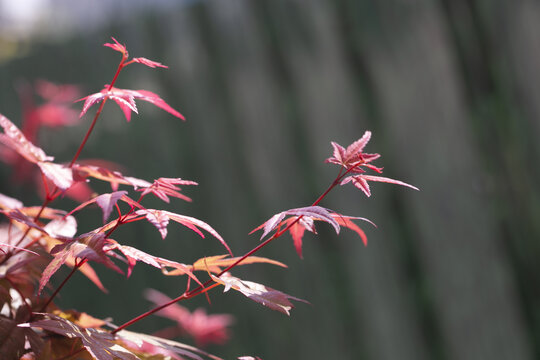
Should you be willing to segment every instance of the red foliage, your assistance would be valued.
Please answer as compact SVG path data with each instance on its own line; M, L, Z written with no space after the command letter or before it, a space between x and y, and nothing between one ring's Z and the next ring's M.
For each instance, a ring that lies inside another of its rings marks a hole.
M111 83L102 90L83 98L82 117L94 104L101 103L87 132L70 164L56 163L37 143L37 132L41 126L56 127L75 124L78 120L67 103L78 97L77 88L40 81L36 83L35 90L45 101L44 105L34 106L25 87L23 93L24 116L22 130L0 113L0 158L15 170L15 180L39 179L35 189L45 197L40 206L24 206L23 202L0 193L0 211L5 222L0 227L0 353L3 359L61 359L73 358L107 360L164 359L221 359L197 348L158 336L135 333L124 329L154 313L175 321L176 325L159 333L163 336L189 335L199 347L210 343L223 344L228 340L233 317L225 314L209 315L202 309L191 311L177 303L203 294L220 285L239 292L249 299L268 308L289 315L294 306L292 301L305 301L261 284L236 277L230 273L238 266L264 263L285 267L281 262L253 255L287 231L291 234L298 255L302 258L302 240L306 230L316 234L315 221L327 222L338 234L342 226L351 229L367 244L365 232L352 221L367 219L343 215L318 205L335 187L351 182L367 195L372 195L367 181L386 182L416 188L404 182L366 173L367 169L381 174L382 169L370 164L381 155L362 152L371 137L370 131L346 148L333 142L333 155L326 161L341 166L338 175L328 188L312 205L279 212L253 231L262 229L261 243L243 255L234 258L226 241L213 227L200 219L170 211L148 208L142 203L149 193L168 203L173 198L190 201L179 186L198 185L195 181L161 177L151 182L122 174L116 165L103 161L89 163L78 159L107 101L112 100L120 107L129 123L132 112L138 113L136 100L147 101L184 121L183 116L155 93L145 90L118 89L114 86L119 74L128 64L139 63L152 68L168 68L161 63L142 57L130 59L125 45L112 38L105 46L121 53L122 57ZM158 269L166 276L185 276L185 290L172 300L154 289L147 291L146 296L155 306L150 310L119 326L78 312L59 309L54 303L55 297L76 271L80 271L98 287L106 291L90 263L97 263L124 275L121 265L127 264L126 277L130 276L138 261ZM157 229L162 239L166 239L169 222L179 223L204 238L206 233L217 239L229 255L216 255L185 263L153 255L110 238L118 228L138 221L148 221ZM101 215L93 230L77 235L79 210L95 205L101 210ZM62 195L71 196L78 204L70 212L49 207ZM95 179L109 183L113 192L94 193L90 185ZM55 288L50 281L64 264L72 270ZM240 360L254 360L260 357L240 356Z

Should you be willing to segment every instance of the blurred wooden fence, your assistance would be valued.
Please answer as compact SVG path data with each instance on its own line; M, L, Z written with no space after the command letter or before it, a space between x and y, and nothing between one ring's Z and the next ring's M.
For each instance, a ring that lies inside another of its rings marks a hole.
M189 121L183 125L156 111L135 118L127 129L119 120L98 130L104 141L91 143L88 155L110 157L119 162L128 154L127 166L139 177L178 176L198 180L202 185L192 192L195 204L181 210L209 221L224 235L238 255L254 246L257 240L245 234L279 210L309 205L333 178L333 169L322 162L330 153L330 140L346 145L360 137L367 128L375 133L367 151L381 152L385 175L417 185L421 192L375 184L370 200L349 186L338 190L323 205L347 214L369 217L380 226L376 231L366 227L371 244L367 247L345 230L339 238L322 228L318 237L306 239L305 260L298 260L288 239L282 239L261 254L288 262L291 268L285 271L260 267L243 273L246 277L311 301L314 307L299 305L288 319L229 295L214 294L211 311L231 311L237 318L234 338L228 347L214 349L229 358L251 352L267 359L426 359L463 360L540 358L540 199L538 190L540 147L540 5L536 1L426 0L406 1L302 0L213 0L163 14L142 16L138 20L68 44L42 46L27 58L2 66L1 113L14 102L10 82L19 77L50 76L52 80L97 84L93 92L112 75L115 58L97 46L113 35L127 44L132 54L159 60L171 67L166 71L135 70L120 86L155 90L185 114ZM114 295L129 293L130 299L139 299L143 288L151 285L171 295L178 293L140 275L127 286L117 279L110 295L96 295L91 302L76 298L77 284L61 300L107 316L113 314L118 324L147 308L143 300L131 300L115 311ZM181 254L214 254L221 249L203 250L208 241L170 239L162 244L153 229L142 229L151 240L142 240L139 232L126 233L127 238L139 245L151 242L168 254L181 249L178 259L188 262Z

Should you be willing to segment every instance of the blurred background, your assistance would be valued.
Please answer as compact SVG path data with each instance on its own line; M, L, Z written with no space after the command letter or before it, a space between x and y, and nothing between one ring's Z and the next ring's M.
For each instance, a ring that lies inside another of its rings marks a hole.
M0 5L0 112L19 125L25 107L21 89L39 79L79 85L83 95L97 92L112 79L120 54L102 46L112 36L126 44L132 56L143 56L169 65L169 70L129 66L118 80L117 87L155 91L187 117L185 123L150 105L139 102L139 113L127 124L117 106L108 104L81 158L100 158L122 164L124 173L149 180L159 177L180 177L200 182L198 187L183 188L194 203L174 201L165 208L207 221L225 238L237 256L258 245L258 236L246 234L278 211L310 205L335 177L338 168L322 163L331 153L330 140L346 146L370 129L374 136L365 151L383 154L375 165L386 167L384 175L416 185L421 192L386 184L373 184L371 199L349 184L334 191L322 205L345 214L370 218L379 228L361 224L370 239L367 248L353 232L345 229L338 238L330 227L320 224L319 235L305 234L303 260L299 259L288 235L278 240L259 254L288 263L289 270L259 264L236 270L234 274L310 301L311 305L298 303L289 318L232 293L211 292L211 306L202 297L183 304L189 308L206 307L209 313L231 313L235 319L229 343L207 349L227 359L247 354L269 359L460 359L540 359L540 204L539 183L540 87L540 4L532 0L415 0L279 0L135 1L1 0ZM81 275L65 287L57 303L121 324L150 307L142 293L152 287L174 298L183 291L186 279L168 278L143 264L137 266L129 280L95 265L110 293L103 294ZM171 223L165 242L151 225L140 223L115 233L115 240L183 263L225 252L214 238L202 239ZM78 126L41 130L38 143L59 162L70 160L92 118L87 114ZM26 205L41 204L33 189L13 182L11 167L1 164L1 193L24 199ZM80 214L79 233L99 226L101 216L96 208ZM171 323L154 316L135 325L134 330L151 332ZM57 206L74 207L76 202L64 198ZM53 278L58 284L66 270ZM146 206L163 206L157 201Z

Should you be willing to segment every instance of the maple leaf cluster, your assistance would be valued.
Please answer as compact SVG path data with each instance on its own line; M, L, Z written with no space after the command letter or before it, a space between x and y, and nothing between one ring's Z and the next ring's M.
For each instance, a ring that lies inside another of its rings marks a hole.
M103 360L168 359L221 359L200 349L209 344L223 344L229 339L234 317L228 314L208 314L202 309L191 310L177 303L209 292L216 287L223 286L224 292L235 290L251 300L270 309L289 315L295 303L306 301L259 283L235 277L232 272L239 265L265 264L287 267L279 261L254 255L265 246L286 232L291 234L296 251L302 257L302 240L306 231L316 234L315 222L326 222L338 233L344 227L356 232L367 245L367 236L354 220L370 221L364 218L344 215L318 205L334 187L351 182L367 195L371 195L368 181L386 182L416 188L400 181L366 173L366 169L381 173L382 169L370 164L380 155L363 153L364 148L371 137L370 132L346 148L332 142L333 154L326 162L340 165L340 172L332 184L312 205L279 212L253 231L262 230L261 243L242 256L235 256L224 238L205 221L180 213L145 207L144 198L153 196L167 203L174 199L192 201L183 191L183 186L197 186L197 182L176 177L162 177L150 181L126 175L121 166L102 160L79 160L80 155L107 101L112 100L119 106L129 123L132 113L138 113L136 100L146 101L185 121L183 116L156 94L147 90L120 89L114 86L119 74L126 66L136 63L153 68L168 68L161 63L141 57L130 59L126 47L114 39L105 46L121 53L122 57L113 80L100 91L78 100L84 102L79 116L67 105L78 97L76 88L41 81L36 84L35 91L47 101L38 108L28 102L22 129L0 113L0 159L16 170L14 179L30 177L38 180L35 186L44 199L41 205L28 206L19 200L0 192L0 211L3 221L0 225L0 352L2 359L13 360L82 358ZM56 296L77 270L103 291L107 290L93 267L97 264L129 277L139 262L159 270L165 276L182 276L185 280L185 289L175 289L180 294L173 299L154 289L146 290L145 296L154 306L148 311L119 326L109 321L97 319L85 313L60 309L53 303ZM121 227L141 220L156 228L163 241L167 237L169 223L177 223L204 238L209 234L228 254L210 256L192 261L159 257L113 239L112 235ZM37 144L36 131L41 126L55 127L75 124L98 102L99 106L87 133L70 163L58 163ZM152 314L169 318L175 324L152 335L130 332L126 328ZM80 234L77 219L81 210L93 207L99 209L101 216L94 229ZM53 201L64 196L72 198L78 204L67 210L51 207ZM50 281L64 265L72 270L55 288ZM96 193L91 186L96 180L110 184L110 192ZM185 336L195 342L197 348L172 339ZM261 360L256 356L239 356L241 360Z

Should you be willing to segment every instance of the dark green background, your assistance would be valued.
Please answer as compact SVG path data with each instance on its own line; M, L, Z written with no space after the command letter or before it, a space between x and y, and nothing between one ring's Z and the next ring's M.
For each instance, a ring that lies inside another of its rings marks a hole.
M306 1L218 0L200 2L156 14L148 13L93 33L55 42L40 40L18 44L25 51L0 65L0 111L18 124L21 108L13 86L17 80L43 78L53 81L81 84L87 93L99 91L113 76L120 55L102 46L112 35L127 45L133 56L144 56L170 65L168 70L131 66L121 75L117 87L154 90L188 118L186 124L149 104L139 102L140 113L127 125L116 107L108 103L82 158L105 158L125 165L128 174L148 180L162 176L198 180L200 187L184 189L195 201L191 204L176 201L165 208L207 221L221 233L238 256L256 245L259 238L246 233L278 211L309 205L334 178L337 168L322 163L331 153L330 140L346 145L370 129L374 136L366 150L383 154L377 165L385 167L385 175L419 186L420 192L385 184L373 184L371 199L349 185L337 190L322 205L349 215L369 217L379 228L363 225L371 242L367 248L347 229L338 238L328 226L320 225L319 236L305 235L304 260L299 260L287 235L260 253L289 264L288 270L261 265L238 270L235 274L310 301L313 306L298 304L290 318L253 303L237 294L212 291L210 307L203 298L184 303L187 307L207 306L210 312L227 312L235 315L234 336L227 345L209 350L228 359L249 353L267 359L491 359L530 359L540 357L540 212L539 183L540 87L540 5L535 1L435 0L320 0ZM139 264L128 281L109 271L99 271L110 294L102 294L80 275L66 287L57 303L102 317L112 316L118 325L149 308L141 292L151 286L173 297L184 289L183 279L164 279L157 270ZM161 256L188 263L200 257L224 252L215 239L201 239L172 223L165 242L148 223L115 232L115 240ZM59 161L69 161L92 117L87 115L79 128L42 132L41 145ZM8 183L9 169L2 165L2 192L39 204L31 191ZM89 210L80 215L80 233L99 225L100 213ZM168 323L155 318L138 323L133 329L150 331Z

